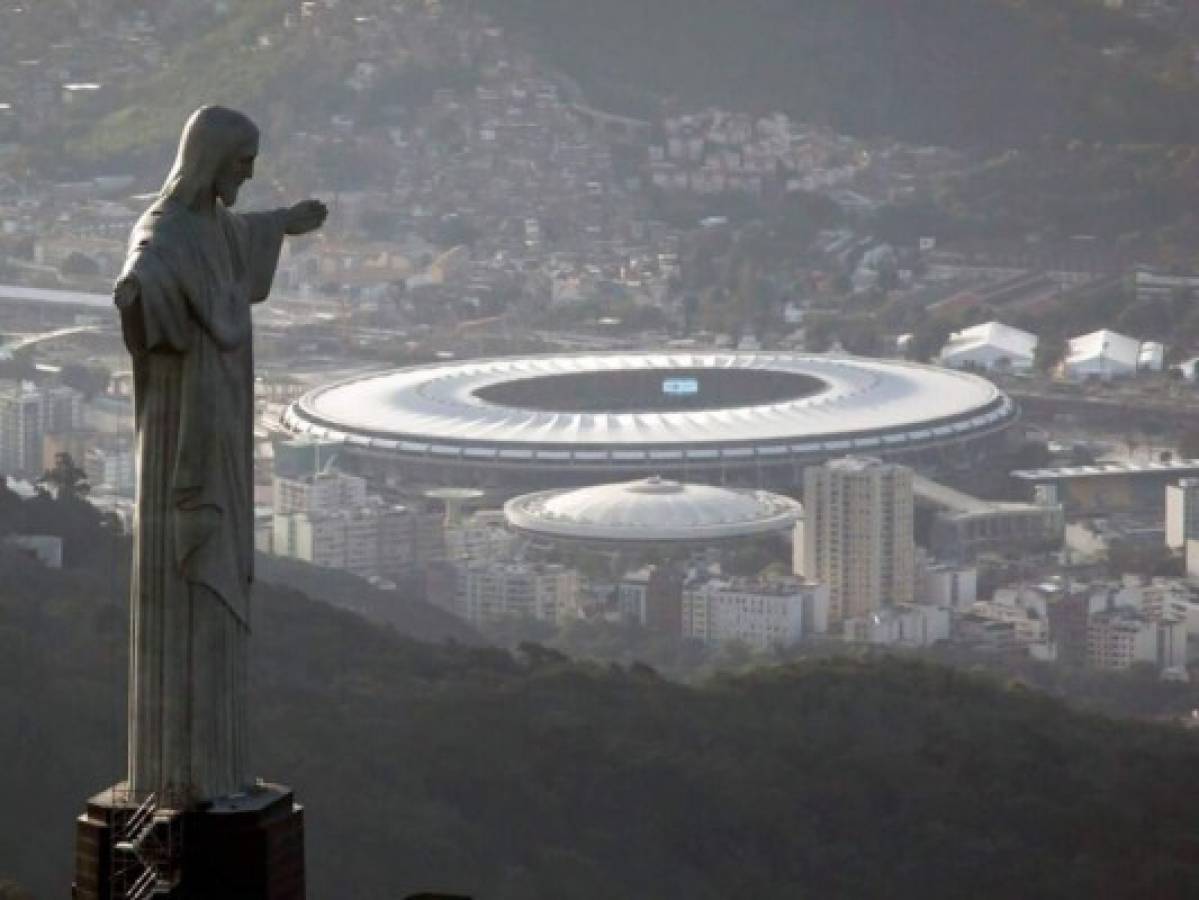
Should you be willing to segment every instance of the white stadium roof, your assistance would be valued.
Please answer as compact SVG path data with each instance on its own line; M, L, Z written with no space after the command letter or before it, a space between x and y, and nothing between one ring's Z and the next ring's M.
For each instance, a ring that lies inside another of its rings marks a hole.
M1017 415L1011 400L987 380L957 371L896 361L804 353L722 352L640 352L519 357L439 364L365 376L316 390L289 408L283 423L293 431L403 456L467 457L477 460L616 461L729 458L771 454L804 456L893 449L958 440L1000 429ZM708 380L733 370L811 378L813 388L797 397L752 405L703 408L702 403L654 409L612 412L570 411L570 395L563 398L558 411L505 405L479 397L480 392L507 383L588 374L649 370L667 378L682 369Z
M730 489L651 478L646 480L565 490L544 491L515 498L505 505L505 517L514 529L550 538L604 542L663 542L723 540L787 530L802 516L802 505L788 497L763 491Z

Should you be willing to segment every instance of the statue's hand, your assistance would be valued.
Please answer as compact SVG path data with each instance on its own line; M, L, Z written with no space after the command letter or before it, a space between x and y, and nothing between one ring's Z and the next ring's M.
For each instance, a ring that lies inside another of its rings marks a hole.
M114 285L113 294L114 302L119 309L125 310L138 299L140 287L135 276L127 274Z
M286 213L285 233L293 236L306 234L316 230L323 224L326 219L328 211L324 203L314 198L301 202L288 209Z

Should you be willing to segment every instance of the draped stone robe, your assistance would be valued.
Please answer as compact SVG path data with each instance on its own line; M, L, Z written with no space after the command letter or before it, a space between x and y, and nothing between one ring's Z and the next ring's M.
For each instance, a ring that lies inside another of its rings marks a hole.
M125 273L137 277L138 299L121 309L122 329L134 368L138 470L131 605L132 629L129 717L129 785L137 797L158 792L161 802L187 803L232 793L246 786L247 658L253 566L253 387L251 304L267 298L284 238L284 211L234 215L218 203L211 213L199 213L172 199L160 199L141 219L133 232Z

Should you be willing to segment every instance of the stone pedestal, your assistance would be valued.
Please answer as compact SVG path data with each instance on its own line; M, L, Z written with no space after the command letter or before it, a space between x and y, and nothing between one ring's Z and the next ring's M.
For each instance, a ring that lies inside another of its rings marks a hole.
M91 798L77 822L73 900L126 900L141 880L157 881L160 891L154 896L182 900L305 900L303 812L286 786L262 784L243 794L233 795L183 812L144 809L139 820L138 808L119 784Z

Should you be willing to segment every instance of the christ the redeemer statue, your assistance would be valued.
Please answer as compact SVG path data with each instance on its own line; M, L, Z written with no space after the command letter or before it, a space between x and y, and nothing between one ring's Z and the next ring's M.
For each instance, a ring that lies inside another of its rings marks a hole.
M155 793L161 803L179 808L237 792L247 787L247 659L254 546L252 437L254 412L251 305L268 297L284 237L315 231L328 215L321 202L310 199L288 209L246 214L231 213L241 185L252 176L260 138L247 116L211 105L194 112L184 129L175 163L156 201L140 218L131 237L126 265L113 291L134 369L138 468L131 611L131 659L128 784L135 798Z

